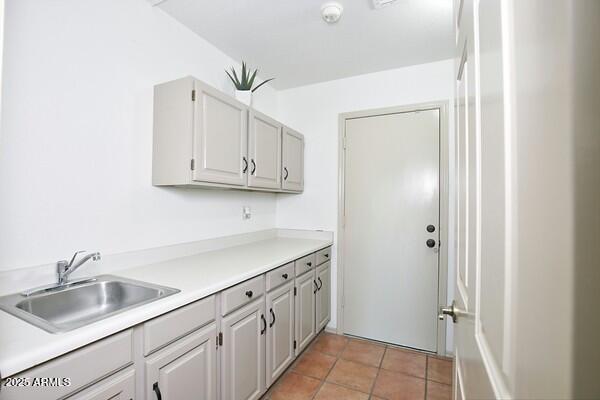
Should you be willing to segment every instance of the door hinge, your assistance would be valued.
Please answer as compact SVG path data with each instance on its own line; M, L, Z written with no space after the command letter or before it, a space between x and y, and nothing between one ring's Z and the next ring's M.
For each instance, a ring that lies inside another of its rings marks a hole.
M222 346L223 344L223 336L222 332L219 332L218 338L218 342L219 346Z
M219 345L219 336L217 333L216 338L216 348L218 351Z
M296 349L297 347L297 342L295 339L293 343L293 348Z
M343 141L343 149L345 150L347 148L347 144L346 135L344 132Z
M294 287L294 296L298 295L297 294L297 287Z
M195 170L195 159L191 159L190 166L190 167L192 171Z
M191 97L192 101L195 101L196 99L196 91L194 90L192 90Z

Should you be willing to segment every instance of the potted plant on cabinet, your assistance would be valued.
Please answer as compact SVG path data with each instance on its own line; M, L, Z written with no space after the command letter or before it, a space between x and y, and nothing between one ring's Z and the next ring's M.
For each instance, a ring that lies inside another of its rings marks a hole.
M262 86L276 78L272 78L265 80L253 88L254 83L258 70L256 68L252 73L244 61L242 61L242 67L239 78L234 67L231 67L231 74L226 70L227 75L230 78L236 89L235 94L235 98L240 101L249 106L252 104L252 93Z

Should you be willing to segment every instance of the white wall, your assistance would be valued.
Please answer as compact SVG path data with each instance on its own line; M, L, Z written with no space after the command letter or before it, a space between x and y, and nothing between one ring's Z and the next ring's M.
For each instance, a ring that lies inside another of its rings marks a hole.
M2 134L0 140L0 271L48 263L67 257L77 249L99 250L107 254L275 227L276 198L274 194L163 188L151 187L152 89L154 84L187 75L193 75L224 91L232 91L223 69L236 62L145 0L53 0L7 0L3 86ZM276 116L277 92L264 86L258 93L257 108ZM241 221L242 205L251 205L253 214L251 221Z
M338 117L340 113L442 100L449 102L449 149L450 178L454 176L454 161L453 84L454 65L452 60L438 62L369 74L296 88L279 92L280 119L305 134L306 143L305 166L305 193L301 196L279 196L277 203L277 226L304 229L321 229L335 231L337 240L338 150ZM337 268L335 256L332 263L333 285L333 313L330 327L336 327L336 280ZM454 253L449 255L449 299L453 299L454 277ZM451 221L449 243L453 243L454 204L450 203L450 217ZM452 327L448 331L448 348L452 350ZM450 186L450 200L454 198L454 187Z

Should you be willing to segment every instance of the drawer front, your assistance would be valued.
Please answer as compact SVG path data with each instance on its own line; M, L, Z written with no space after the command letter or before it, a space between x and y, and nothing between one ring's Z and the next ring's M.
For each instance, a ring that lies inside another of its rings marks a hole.
M215 307L215 294L209 297L195 302L175 310L144 323L144 355L147 355L214 320L216 316Z
M296 276L299 276L315 267L315 253L313 253L309 255L299 259L295 261L295 272Z
M294 281L294 262L291 262L271 271L266 274L266 290L269 291L273 289L286 282Z
M222 315L225 315L238 308L260 297L264 292L264 285L263 274L257 277L244 282L223 291L221 295L222 303Z
M316 253L316 265L320 265L330 260L331 258L331 246L324 249L320 250Z
M68 400L129 400L135 398L135 370L132 366L109 377L95 384L71 397L68 397Z
M60 398L85 387L99 379L133 362L132 353L132 335L131 330L127 330L76 350L19 374L14 378L23 378L33 384L36 378L51 379L57 378L56 387L52 383L48 386L33 386L25 387L5 386L6 380L2 381L2 392L0 396L1 400L43 400ZM62 378L69 378L68 387Z

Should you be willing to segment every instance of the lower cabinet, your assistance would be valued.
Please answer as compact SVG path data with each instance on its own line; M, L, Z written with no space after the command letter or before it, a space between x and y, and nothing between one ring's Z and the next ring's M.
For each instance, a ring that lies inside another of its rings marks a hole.
M294 349L294 288L293 281L273 290L266 295L266 308L269 321L266 337L266 386L269 387L293 361L295 356Z
M316 272L316 279L318 286L316 297L316 329L319 331L326 326L330 319L331 315L331 272L330 263L329 261L317 267Z
M267 330L267 323L264 313L265 299L261 297L244 307L225 316L221 322L222 335L221 360L221 400L250 400L259 399L265 390L265 337Z
M147 400L163 400L198 399L215 400L216 396L217 378L216 349L217 327L215 322L188 336L161 350L152 356L146 359L146 383L145 391Z
M295 325L296 356L310 343L316 333L315 320L315 301L317 289L317 285L315 279L315 271L311 270L296 278L295 285L296 290L295 303Z

